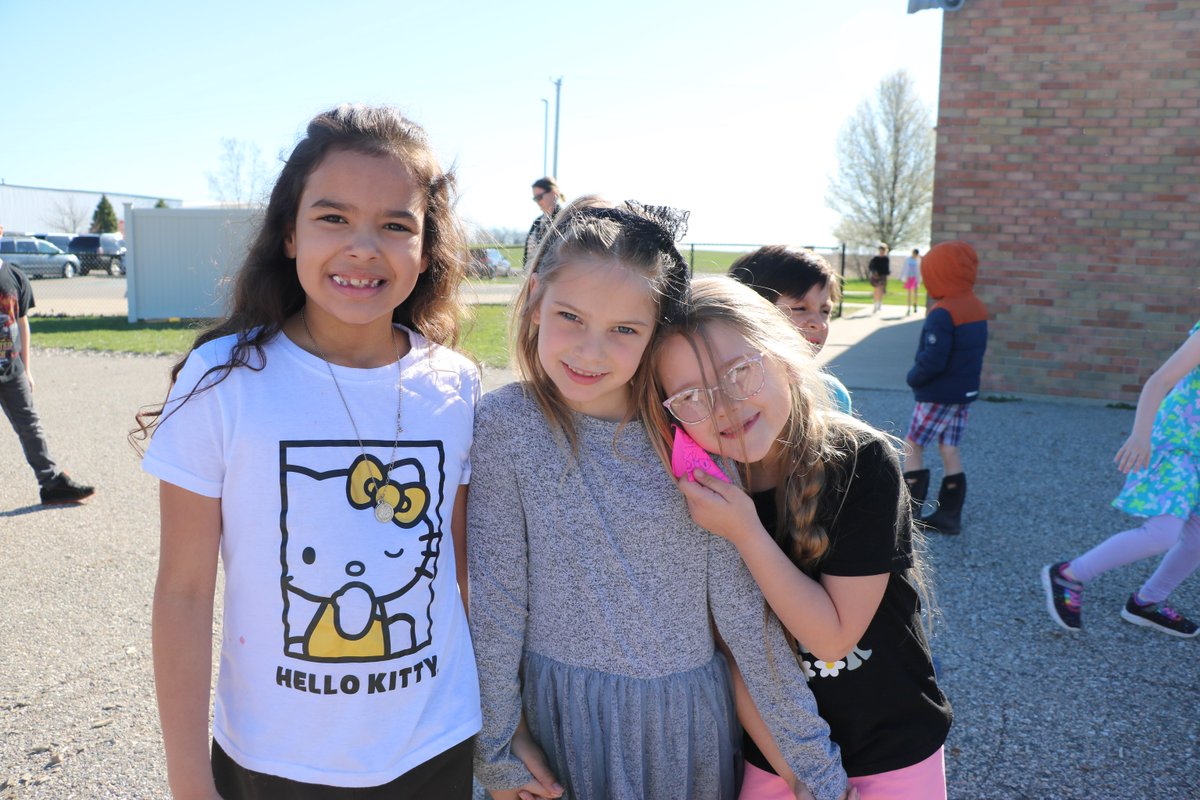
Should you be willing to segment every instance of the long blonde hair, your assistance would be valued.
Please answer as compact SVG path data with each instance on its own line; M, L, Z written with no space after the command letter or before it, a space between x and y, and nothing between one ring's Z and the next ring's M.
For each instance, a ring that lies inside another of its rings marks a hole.
M666 465L670 462L671 422L662 404L665 394L657 378L657 362L667 336L684 335L698 355L713 356L706 329L715 324L725 325L785 372L789 386L789 415L779 438L780 452L779 475L784 476L776 490L777 526L771 533L781 548L798 567L814 571L829 549L829 535L818 519L819 504L826 486L833 485L843 497L855 474L857 453L870 439L878 440L895 449L899 445L894 439L845 414L837 412L822 375L811 355L812 349L786 317L775 306L748 287L726 276L699 278L692 282L689 305L682 320L661 327L650 349L652 369L647 394L638 399L655 448ZM914 539L915 584L924 585L918 547L920 534L913 529L906 485L899 479L897 533Z
M548 286L556 280L561 267L582 259L609 259L644 277L655 300L658 322L677 319L688 289L688 268L674 244L676 232L671 226L682 225L687 215L670 209L646 206L630 201L613 205L594 195L577 198L556 215L554 223L531 261L529 274L514 301L510 348L515 368L556 433L561 433L573 453L577 451L577 439L572 413L538 358L538 326L532 321ZM645 352L631 383L631 398L645 395L650 373ZM634 402L621 425L637 417L638 404Z

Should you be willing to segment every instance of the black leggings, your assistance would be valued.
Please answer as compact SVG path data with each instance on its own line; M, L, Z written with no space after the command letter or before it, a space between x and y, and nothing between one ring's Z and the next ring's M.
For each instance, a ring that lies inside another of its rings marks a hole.
M470 800L472 793L472 753L473 739L468 739L417 766L385 785L359 788L336 787L303 783L245 769L232 760L214 740L212 746L212 768L217 790L224 800L407 800L411 798L436 798L448 800Z

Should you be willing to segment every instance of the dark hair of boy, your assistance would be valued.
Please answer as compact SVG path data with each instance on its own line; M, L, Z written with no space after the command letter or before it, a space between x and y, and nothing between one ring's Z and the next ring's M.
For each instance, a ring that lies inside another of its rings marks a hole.
M783 296L802 298L815 286L829 285L831 301L835 304L841 300L841 280L826 260L811 250L780 245L763 247L741 257L730 266L728 274L740 282L749 286L772 303L776 302Z

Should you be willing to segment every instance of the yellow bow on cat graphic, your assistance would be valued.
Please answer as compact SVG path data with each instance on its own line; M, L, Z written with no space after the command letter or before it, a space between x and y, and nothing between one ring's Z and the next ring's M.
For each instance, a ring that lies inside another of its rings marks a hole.
M384 469L380 461L369 454L357 456L350 469L347 484L347 497L351 506L359 510L373 508L381 499L395 509L394 523L401 527L411 527L425 514L429 500L429 490L419 483L398 484L390 480L383 484Z

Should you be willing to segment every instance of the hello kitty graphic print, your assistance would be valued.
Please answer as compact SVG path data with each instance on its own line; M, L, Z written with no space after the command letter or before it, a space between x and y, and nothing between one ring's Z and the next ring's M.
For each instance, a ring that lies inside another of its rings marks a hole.
M440 442L368 442L365 455L357 442L281 442L280 449L283 492L281 522L283 568L281 579L285 616L283 649L287 655L314 661L374 661L412 654L430 644L433 634L432 608L444 522L440 515L445 482L444 455ZM390 522L379 522L374 515L375 505L383 499L397 510ZM393 449L404 455L384 464Z

